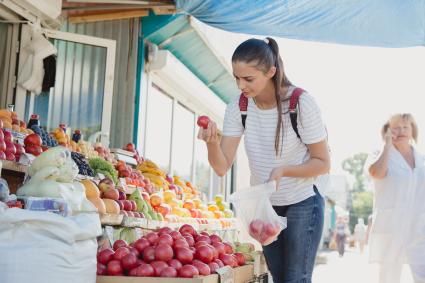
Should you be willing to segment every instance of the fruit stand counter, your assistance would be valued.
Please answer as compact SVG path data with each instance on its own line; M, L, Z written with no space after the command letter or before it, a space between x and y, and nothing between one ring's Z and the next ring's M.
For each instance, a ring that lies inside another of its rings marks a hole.
M5 179L9 185L10 193L15 194L17 190L23 183L28 166L20 164L16 162L4 160L2 160L2 162L1 177Z
M221 278L221 275L216 274L212 274L207 276L200 276L192 278L173 278L151 277L139 277L117 276L97 276L96 283L162 283L216 283L220 282L233 283L243 283L252 282L254 278L254 268L252 264L247 265L231 269L230 272L230 279L225 273L226 278Z

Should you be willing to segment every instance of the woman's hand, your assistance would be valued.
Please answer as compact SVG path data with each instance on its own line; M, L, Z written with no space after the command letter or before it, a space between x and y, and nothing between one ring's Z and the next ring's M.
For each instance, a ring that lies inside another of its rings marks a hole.
M273 169L270 175L268 182L273 181L273 180L276 181L276 190L280 189L279 188L281 178L284 177L285 167L286 166L280 166L282 167L278 167L274 169Z
M219 131L215 122L214 121L210 121L208 124L208 127L205 129L201 127L199 128L198 135L198 139L205 141L208 144L219 144L220 142L220 138Z
M389 147L393 145L394 136L390 128L388 126L388 128L385 134L385 146L388 147Z

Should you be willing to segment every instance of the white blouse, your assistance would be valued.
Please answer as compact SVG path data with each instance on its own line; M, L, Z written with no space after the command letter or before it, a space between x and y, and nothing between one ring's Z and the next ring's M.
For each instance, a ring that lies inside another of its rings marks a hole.
M370 240L370 262L397 262L406 263L425 264L425 157L414 148L415 168L411 168L398 150L392 147L389 153L388 169L386 177L380 180L374 179L375 192L374 203L374 212ZM371 157L367 164L373 164L379 156L379 151Z

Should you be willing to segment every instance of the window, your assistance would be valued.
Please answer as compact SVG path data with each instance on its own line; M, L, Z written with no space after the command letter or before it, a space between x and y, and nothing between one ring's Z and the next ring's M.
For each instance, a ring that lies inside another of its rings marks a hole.
M195 114L179 103L177 103L175 108L174 115L174 126L173 130L174 132L172 165L173 163L173 174L178 175L187 180L192 180L192 171L194 142L195 134L194 136L195 126Z
M54 44L58 51L55 87L35 97L34 102L34 108L33 112L40 115L41 125L46 126L47 130L51 131L58 127L60 123L64 123L72 128L80 130L86 140L94 133L101 131L103 108L106 52L106 48L59 40L54 40ZM25 112L30 115L29 109ZM26 121L30 118L26 116Z
M64 123L73 129L81 129L85 140L95 133L101 133L101 142L107 146L110 132L112 101L116 44L114 40L52 30L44 30L46 36L53 42L57 49L55 86L48 91L37 96L33 94L28 95L26 90L22 88L17 88L16 104L18 116L24 117L27 122L31 114L36 113L40 115L42 125L50 131L58 127L59 123ZM30 30L25 24L22 28L22 46L26 45L29 38ZM27 50L21 49L20 56L19 68L23 68L23 63L28 55Z
M210 186L211 174L211 170L212 170L208 161L208 153L206 145L204 141L197 139L196 140L195 165L195 184L200 191L205 195L205 199L209 197Z
M171 141L172 129L173 99L168 96L153 84L148 94L147 105L146 130L145 153L146 158L150 159L156 163L159 167L169 173L170 167Z

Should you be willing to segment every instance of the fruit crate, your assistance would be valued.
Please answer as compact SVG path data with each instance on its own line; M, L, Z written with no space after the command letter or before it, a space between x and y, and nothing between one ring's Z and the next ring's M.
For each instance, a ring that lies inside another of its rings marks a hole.
M137 228L135 227L146 229L148 229L148 220L144 218L139 218L124 216L122 224L122 226L132 228Z
M28 167L27 165L24 165L17 162L5 160L2 161L2 167L0 167L4 170L8 170L21 173L27 173Z
M123 221L124 215L120 214L100 214L99 217L100 217L101 225L115 226L120 225L124 222Z
M254 278L254 267L252 264L248 264L243 266L237 267L233 269L234 279L233 283L244 283L252 281Z
M217 274L213 274L206 276L200 276L193 278L171 278L149 277L141 277L119 276L97 276L96 283L141 283L139 282L148 283L219 283L219 278Z

